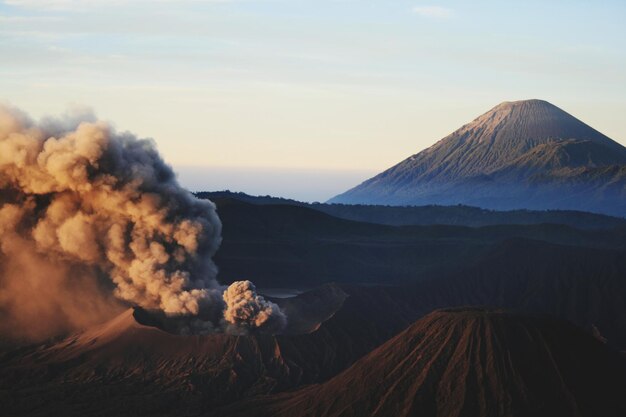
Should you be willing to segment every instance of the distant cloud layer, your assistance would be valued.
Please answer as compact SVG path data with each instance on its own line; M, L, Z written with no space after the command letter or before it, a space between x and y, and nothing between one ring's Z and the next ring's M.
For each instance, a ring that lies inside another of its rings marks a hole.
M413 8L413 12L421 16L432 18L445 19L451 17L453 13L452 9L444 7L438 6L418 6Z

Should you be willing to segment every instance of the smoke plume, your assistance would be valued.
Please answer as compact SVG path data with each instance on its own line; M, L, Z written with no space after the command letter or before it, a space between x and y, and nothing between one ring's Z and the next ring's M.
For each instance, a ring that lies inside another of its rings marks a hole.
M220 322L226 304L222 297L223 288L216 281L217 269L212 259L221 242L221 224L212 201L198 199L179 186L172 170L161 158L151 140L139 139L128 133L117 133L103 122L47 119L37 124L15 109L0 107L0 323L0 332L11 337L39 338L82 327L118 312L126 303L152 310L160 310L170 316L194 316L207 322L206 329ZM234 324L243 328L258 328L273 320L261 318L264 314L284 316L276 306L269 312L266 300L258 298L259 313Z
M269 302L256 293L256 288L252 282L248 281L240 281L232 283L223 294L223 298L226 304L226 308L224 312L224 320L236 328L242 329L255 328L264 328L270 330L279 331L286 325L286 317L275 303Z

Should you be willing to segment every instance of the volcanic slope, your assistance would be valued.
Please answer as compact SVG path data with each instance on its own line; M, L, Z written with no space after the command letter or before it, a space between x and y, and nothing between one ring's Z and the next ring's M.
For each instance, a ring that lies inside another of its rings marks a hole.
M539 99L502 103L425 150L414 155L352 189L331 199L331 203L410 205L439 204L445 205L464 204L493 209L564 209L588 211L622 216L626 215L626 148L550 103Z
M328 285L287 300L281 300L284 310L294 318L286 330L292 333L280 337L258 333L242 336L219 333L203 335L177 335L165 330L176 320L137 308L128 310L110 321L58 340L39 345L23 347L0 353L0 402L6 415L16 416L59 415L100 415L107 416L164 415L181 416L192 415L249 396L278 391L319 380L294 360L285 357L281 351L284 344L295 357L301 349L298 341L317 329L341 307L347 295L337 287ZM311 367L314 357L303 365Z
M13 351L0 360L0 400L7 415L17 416L56 415L79 415L128 416L148 414L155 415L184 415L196 414L202 409L210 408L215 401L226 403L252 392L262 393L288 380L288 370L273 337L248 338L224 335L206 336L176 336L137 321L137 311L130 310L106 323L48 346L41 346L31 351Z
M552 319L523 316L492 310L466 308L433 312L360 360L344 372L325 383L304 388L298 391L245 401L222 410L220 416L273 417L302 416L314 417L389 416L407 417L412 416L618 416L626 415L626 370L623 358L596 339L567 322Z

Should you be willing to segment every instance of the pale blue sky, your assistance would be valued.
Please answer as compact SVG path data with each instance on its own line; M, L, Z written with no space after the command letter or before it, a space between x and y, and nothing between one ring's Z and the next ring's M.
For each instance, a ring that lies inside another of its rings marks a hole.
M547 99L618 141L626 145L626 1L549 1L503 2L499 1L283 0L0 0L0 98L38 117L87 106L120 129L155 138L164 157L181 172L181 181L191 188L244 188L246 174L249 178L248 192L273 193L310 200L322 200L418 151L502 101L535 98ZM302 177L302 190L293 182Z

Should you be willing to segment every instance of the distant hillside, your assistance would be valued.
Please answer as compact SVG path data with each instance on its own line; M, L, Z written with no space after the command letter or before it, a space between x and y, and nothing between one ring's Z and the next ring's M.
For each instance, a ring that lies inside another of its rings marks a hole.
M588 211L622 216L626 215L626 148L550 103L539 100L528 100L501 104L429 147L329 201L333 203L364 204L417 205L435 204L446 205L463 204L501 210L516 209L562 209Z
M374 283L389 283L414 282L455 272L475 262L498 245L512 239L523 239L545 242L572 247L608 249L626 249L626 229L600 230L581 230L562 225L502 225L474 228L459 226L390 226L350 221L334 217L310 208L287 205L256 205L230 199L218 200L218 212L223 223L223 242L214 259L220 269L220 280L224 283L242 279L250 279L262 288L282 287L291 288L305 288L329 282Z
M501 225L476 228L456 226L389 226L355 222L337 218L308 208L286 205L255 205L229 199L218 202L218 211L223 222L223 243L215 258L220 270L220 279L223 284L242 279L251 279L261 288L310 288L329 282L389 286L408 285L416 288L412 304L424 314L434 309L448 306L486 304L548 313L567 318L586 327L597 325L601 333L626 348L626 246L626 229L601 231L581 230L561 225Z
M311 208L340 218L364 222L391 225L453 225L477 227L504 224L561 224L583 229L606 229L616 227L626 227L626 219L578 211L552 210L537 211L525 210L498 211L460 205L450 206L439 206L435 205L419 206L354 205L344 204L306 203L294 200L268 196L253 196L240 192L217 191L213 192L202 192L195 194L200 198L206 198L219 202L229 198L253 204L276 204L291 205Z

